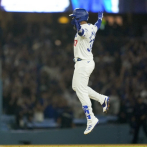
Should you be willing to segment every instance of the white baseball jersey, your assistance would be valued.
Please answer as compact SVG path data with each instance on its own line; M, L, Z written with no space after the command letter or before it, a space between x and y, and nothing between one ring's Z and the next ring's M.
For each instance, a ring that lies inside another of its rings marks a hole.
M78 32L76 35L74 41L74 56L75 58L86 59L93 59L92 48L95 38L97 30L97 26L92 24L83 24L82 26L81 24L81 29L85 30L84 31L84 34L82 36L78 35Z

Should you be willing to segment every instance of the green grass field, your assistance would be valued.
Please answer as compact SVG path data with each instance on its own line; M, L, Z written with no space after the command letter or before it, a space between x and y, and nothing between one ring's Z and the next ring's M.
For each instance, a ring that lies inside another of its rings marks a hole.
M121 145L115 145L111 144L113 145L0 145L0 147L147 147L147 144L138 145L140 144L136 145L137 144L134 145L125 144L127 145L119 144Z

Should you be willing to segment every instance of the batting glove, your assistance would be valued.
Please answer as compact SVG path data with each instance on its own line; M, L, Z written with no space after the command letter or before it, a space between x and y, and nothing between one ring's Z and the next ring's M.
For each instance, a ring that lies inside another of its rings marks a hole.
M98 19L101 19L102 21L103 16L103 12L98 12Z

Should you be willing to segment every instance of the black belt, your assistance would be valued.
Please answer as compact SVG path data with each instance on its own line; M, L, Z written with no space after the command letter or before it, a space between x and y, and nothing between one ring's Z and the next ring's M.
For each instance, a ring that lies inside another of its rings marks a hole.
M75 61L75 57L73 60L75 63L77 61L81 61L83 59L77 58L77 60Z

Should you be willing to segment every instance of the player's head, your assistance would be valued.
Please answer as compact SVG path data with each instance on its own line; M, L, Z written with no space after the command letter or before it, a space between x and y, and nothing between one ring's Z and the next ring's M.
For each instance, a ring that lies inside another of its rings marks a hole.
M75 19L79 22L84 21L88 21L89 16L88 12L84 9L80 8L76 8L73 12L73 14L68 15Z

